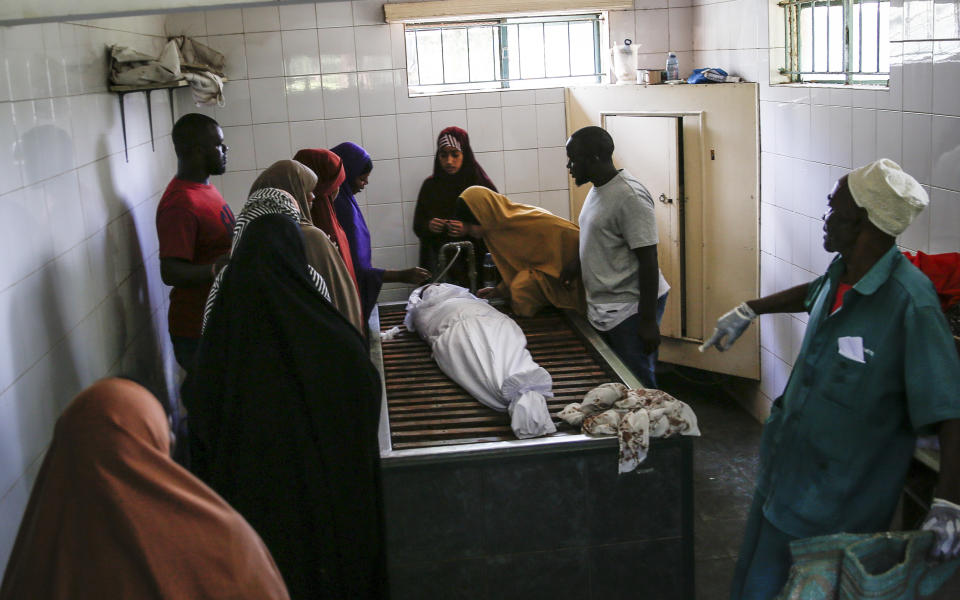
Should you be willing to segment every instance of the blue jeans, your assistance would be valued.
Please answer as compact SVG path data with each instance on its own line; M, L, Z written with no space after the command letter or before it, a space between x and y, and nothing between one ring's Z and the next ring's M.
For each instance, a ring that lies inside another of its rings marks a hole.
M730 596L730 600L771 600L778 595L788 579L790 566L792 562L789 547L791 541L798 539L778 529L765 518L762 508L766 498L755 491L749 514L739 555L734 574Z
M640 318L639 314L634 314L618 325L608 331L598 331L601 336L646 388L657 388L655 372L657 357L657 350L650 354L643 353L642 344L638 334ZM656 320L659 326L665 309L668 293L657 299Z

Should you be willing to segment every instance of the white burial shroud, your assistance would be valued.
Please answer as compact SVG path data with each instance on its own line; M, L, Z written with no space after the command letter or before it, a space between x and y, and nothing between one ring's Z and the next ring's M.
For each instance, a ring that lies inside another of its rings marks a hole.
M554 433L556 429L548 410L545 398L552 395L552 379L548 372L535 363L526 347L526 338L519 326L510 318L464 288L450 284L434 284L415 289L408 299L404 324L430 344L434 358L443 372L486 406L502 412L507 411L511 418L511 427L518 438L529 438Z

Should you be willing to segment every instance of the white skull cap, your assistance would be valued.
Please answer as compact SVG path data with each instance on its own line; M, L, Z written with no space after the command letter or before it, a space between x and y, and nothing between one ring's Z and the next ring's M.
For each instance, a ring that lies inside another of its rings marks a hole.
M912 221L929 203L928 195L919 183L896 163L890 159L882 158L850 172L847 178L848 186L855 203L866 210L870 222L883 232L895 237L904 231Z

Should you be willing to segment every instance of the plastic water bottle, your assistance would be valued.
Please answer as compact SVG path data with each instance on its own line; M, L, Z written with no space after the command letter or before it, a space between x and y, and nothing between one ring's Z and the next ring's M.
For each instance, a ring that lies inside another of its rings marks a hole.
M494 287L498 285L498 272L490 253L489 252L485 254L482 265L482 279L483 287Z
M679 80L679 69L678 60L676 54L670 51L666 63L667 80Z

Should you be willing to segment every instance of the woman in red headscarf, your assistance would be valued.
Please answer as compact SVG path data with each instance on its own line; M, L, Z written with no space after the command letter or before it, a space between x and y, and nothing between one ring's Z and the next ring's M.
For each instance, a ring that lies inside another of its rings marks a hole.
M444 244L453 241L462 241L466 238L463 223L455 217L456 202L461 193L470 186L479 185L496 192L496 187L476 160L466 131L457 127L447 127L438 136L433 175L424 181L419 192L414 218L414 231L420 240L420 266L435 273L440 249ZM466 262L464 260L452 269L449 280L466 286ZM486 251L481 241L474 241L478 267Z
M317 176L318 180L313 191L314 201L311 213L313 225L325 232L336 245L343 260L356 286L358 284L347 235L338 221L334 207L334 201L346 177L342 160L337 154L325 149L301 149L295 154L294 159L310 168Z

